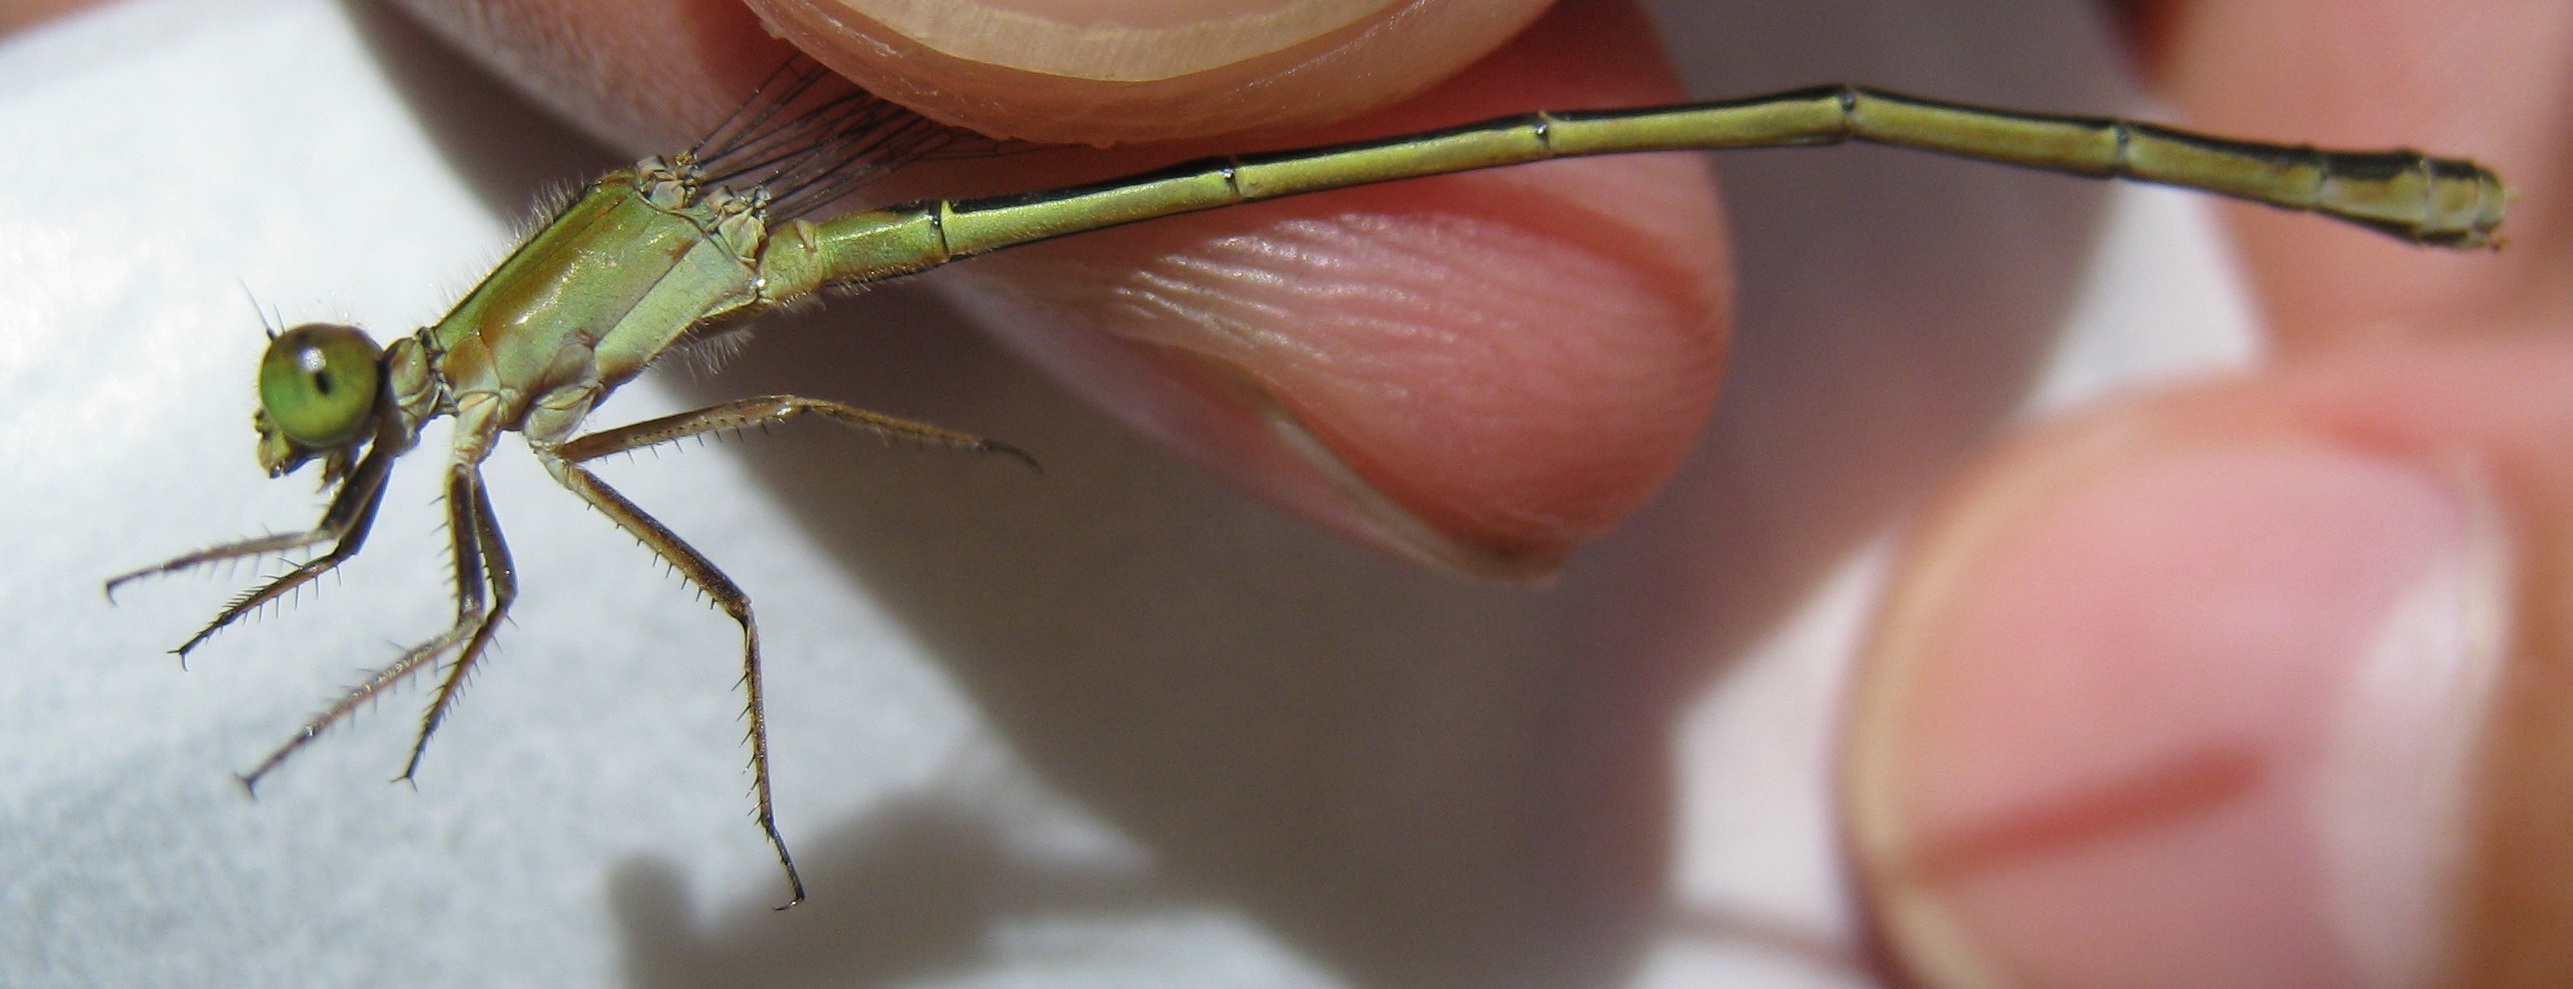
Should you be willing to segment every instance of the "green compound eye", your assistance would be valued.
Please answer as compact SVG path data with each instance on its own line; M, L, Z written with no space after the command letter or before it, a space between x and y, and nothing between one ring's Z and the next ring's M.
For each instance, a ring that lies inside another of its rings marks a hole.
M304 324L275 337L261 360L258 391L267 419L296 444L313 449L337 448L356 440L371 422L381 378L380 349L362 332L352 327L330 324Z

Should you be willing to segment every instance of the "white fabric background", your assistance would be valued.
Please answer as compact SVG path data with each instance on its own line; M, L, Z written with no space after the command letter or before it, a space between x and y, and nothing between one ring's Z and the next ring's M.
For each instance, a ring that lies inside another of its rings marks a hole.
M398 769L426 692L415 688L309 749L248 801L231 781L358 672L440 627L449 606L429 451L405 466L364 556L291 607L221 635L182 671L164 652L268 565L146 582L105 603L102 577L220 539L307 524L320 506L306 479L266 482L251 463L249 372L263 341L244 290L291 321L350 319L388 336L426 322L499 256L536 193L616 163L510 99L391 15L314 0L142 0L0 42L0 717L0 984L15 986L1007 986L1868 985L1825 800L1830 718L1883 531L1967 449L2024 416L2120 385L2248 360L2252 325L2196 202L1877 150L1777 151L1723 161L1743 259L1740 353L1722 416L1670 495L1545 592L1476 585L1383 561L1249 503L1069 399L973 333L932 277L779 323L721 377L662 376L622 391L599 421L623 422L731 395L800 390L1008 438L1046 460L1042 478L993 460L902 455L819 428L609 466L609 478L719 561L756 597L764 624L781 820L814 889L794 912L746 810L734 628L505 445L489 468L525 597L413 789L381 782ZM2044 0L1843 0L1765 5L1668 2L1659 11L1699 93L1728 95L1845 78L1959 98L2089 112L2138 110L2090 5Z

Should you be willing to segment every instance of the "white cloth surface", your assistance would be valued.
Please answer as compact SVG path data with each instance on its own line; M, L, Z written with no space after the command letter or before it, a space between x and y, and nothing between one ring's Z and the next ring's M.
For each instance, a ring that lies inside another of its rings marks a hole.
M608 478L728 569L761 609L780 820L814 888L794 912L747 809L735 628L506 444L488 468L524 597L412 787L393 785L427 691L413 687L319 741L247 799L233 781L333 694L450 615L431 437L401 472L366 551L340 575L200 649L184 672L164 653L273 562L140 582L102 601L103 577L218 540L309 524L320 508L306 477L267 482L251 463L249 372L262 344L251 301L289 322L347 319L386 337L428 321L502 253L539 192L617 163L514 101L392 15L315 0L142 0L0 42L0 483L0 984L12 986L995 986L1870 985L1830 826L1826 762L1837 695L1888 525L1962 455L2022 417L2122 385L2248 360L2251 324L2200 206L2174 193L2120 190L1879 150L1769 152L1722 162L1743 263L1739 358L1721 417L1668 496L1545 591L1480 586L1379 559L1243 500L1069 399L974 335L925 279L780 322L721 376L660 373L620 393L595 422L625 422L738 394L809 392L1008 438L1046 461L1041 478L996 460L913 456L817 428L607 465ZM1721 96L1845 78L1967 99L2085 112L2135 110L2090 4L2029 0L1686 4L1658 10L1698 92Z

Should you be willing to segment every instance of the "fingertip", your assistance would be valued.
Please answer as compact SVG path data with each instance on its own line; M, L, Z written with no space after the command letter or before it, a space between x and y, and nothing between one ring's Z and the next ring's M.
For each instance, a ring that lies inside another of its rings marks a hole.
M2539 927L2566 923L2571 800L2561 799L2573 687L2573 647L2547 615L2564 613L2573 474L2559 451L2573 442L2573 401L2560 396L2573 359L2560 340L2498 346L2390 349L2130 404L2025 438L1972 475L1927 516L1890 589L1848 719L1842 792L1861 874L1895 957L1926 985L2162 986L2478 984L2501 967L2562 977L2573 960Z
M1252 3L1158 0L750 0L771 30L870 90L943 122L996 136L1041 142L1103 145L1246 132L1282 132L1342 119L1410 96L1497 48L1544 11L1548 0L1267 0Z

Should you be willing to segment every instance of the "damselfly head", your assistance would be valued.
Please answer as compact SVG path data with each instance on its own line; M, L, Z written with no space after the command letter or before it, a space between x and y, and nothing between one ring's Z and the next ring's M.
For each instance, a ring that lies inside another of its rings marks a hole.
M261 465L273 478L289 473L315 457L324 459L325 484L341 475L384 407L382 350L360 330L346 325L315 323L293 327L274 337L261 361L258 376L260 406L253 423L260 435L257 453Z

